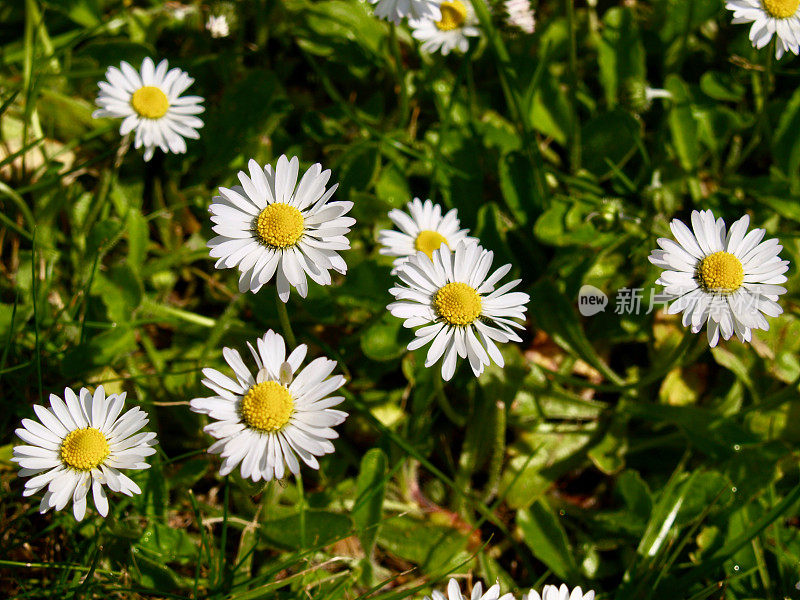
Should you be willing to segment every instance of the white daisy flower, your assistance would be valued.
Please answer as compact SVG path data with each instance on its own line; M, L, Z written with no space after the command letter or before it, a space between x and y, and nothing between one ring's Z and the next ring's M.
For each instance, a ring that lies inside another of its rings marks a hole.
M346 382L342 375L330 376L337 362L319 357L298 373L307 351L307 345L300 345L287 357L283 336L270 330L256 342L256 348L248 344L257 368L255 378L236 350L224 347L223 356L236 375L234 380L211 368L202 370L205 378L202 383L217 395L190 401L192 411L209 415L215 421L203 429L218 440L207 452L223 456L220 475L228 475L239 463L242 477L258 481L284 478L286 467L294 474L299 474L298 456L309 468L318 469L319 465L315 457L334 452L334 447L330 440L339 437L332 427L343 423L348 414L331 408L344 400L343 396L328 396Z
M530 0L505 0L504 5L507 15L507 22L510 26L515 27L526 33L531 34L535 32L535 14L530 4Z
M443 244L453 249L461 240L472 243L479 240L468 236L469 229L461 229L456 208L452 209L443 216L441 206L428 200L423 203L418 197L407 204L408 213L395 208L387 214L400 231L394 230L381 230L378 235L379 242L384 246L378 251L384 255L399 257L394 261L395 267L420 251L432 258L432 253Z
M379 18L388 20L399 25L403 18L407 17L410 19L437 19L441 18L438 0L370 0L370 2L377 5L374 11L375 16Z
M229 36L229 25L225 15L214 16L210 15L205 25L206 29L210 34L212 38L223 38Z
M691 326L692 332L697 333L706 325L709 344L713 348L718 342L720 335L727 340L735 333L742 342L751 341L752 329L770 329L765 316L777 317L783 310L777 303L778 297L787 291L778 284L785 282L789 262L778 257L782 247L776 238L761 242L766 232L763 228L747 232L750 218L747 214L733 224L728 232L722 218L715 220L712 211L693 211L691 217L693 232L680 220L674 219L670 225L676 241L660 237L657 242L661 249L653 250L649 258L650 262L665 270L655 283L665 286L664 295L669 299L677 299L668 308L669 315L683 312L683 326Z
M150 161L157 146L165 153L172 152L178 154L186 152L185 138L198 139L200 134L196 131L203 126L203 121L195 115L204 112L202 96L180 96L195 81L179 68L168 69L168 60L162 60L156 67L149 57L142 62L141 73L136 71L131 65L123 61L120 68L109 67L106 72L106 81L99 82L100 91L95 103L101 107L93 112L93 118L107 117L124 119L120 127L120 134L124 136L135 130L134 148L144 147L144 161Z
M514 600L513 594L507 593L501 596L500 593L500 587L497 583L487 589L486 593L483 593L483 587L481 582L477 582L473 587L469 600ZM446 597L442 592L435 590L432 593L432 598L426 595L423 600L465 600L465 596L461 592L458 582L452 577L448 584Z
M531 589L527 595L523 596L523 600L594 600L595 592L593 591L582 592L581 586L574 588L571 593L566 585L562 584L560 588L554 585L548 585L544 586L541 596L535 590Z
M474 374L478 377L492 360L502 367L505 362L494 342L522 341L512 328L524 329L515 319L524 321L529 295L522 292L508 292L522 281L515 280L495 289L495 284L512 268L509 263L488 276L494 254L475 243L469 244L461 241L453 251L443 245L432 253L432 260L423 252L419 252L397 267L396 274L403 284L389 290L397 300L387 307L395 317L405 319L404 326L408 328L422 326L415 331L416 337L407 347L410 351L431 343L424 366L430 367L443 356L442 377L449 381L455 372L457 357L468 358Z
M60 511L72 499L74 516L79 521L83 519L87 505L87 496L90 489L98 512L104 517L108 514L108 501L104 486L130 496L141 493L139 486L119 470L124 469L140 470L150 468L144 458L155 453L156 433L139 431L149 422L146 413L136 406L121 416L126 393L106 395L103 386L98 386L93 395L87 388L81 388L77 396L70 387L65 389L63 400L54 394L50 395L50 409L39 405L32 406L40 422L23 418L22 427L15 431L16 435L27 444L14 447L12 460L20 464L20 477L31 477L25 484L24 496L29 496L47 487L40 504L40 512L44 513L53 508Z
M753 23L750 32L749 37L754 47L761 49L769 43L773 36L777 35L776 52L776 58L780 59L787 50L797 55L800 47L800 0L726 0L726 8L734 12L732 22L736 24Z
M301 297L305 298L308 290L306 275L320 285L331 285L330 269L345 274L348 266L337 252L351 248L346 236L356 219L344 216L354 205L348 201L328 202L339 185L324 190L331 174L330 170L323 171L319 163L310 166L297 185L299 162L297 156L289 160L282 154L274 170L269 164L262 169L253 159L249 163L250 178L243 170L237 174L242 186L220 189L220 196L215 196L209 210L212 214L213 231L219 235L208 242L211 256L219 259L215 266L219 268L239 267L239 289L244 294L248 289L255 293L276 275L278 293L283 303L288 301L291 286L296 288Z
M441 18L432 18L410 19L409 24L413 31L412 36L422 42L421 48L423 52L432 53L439 51L445 56L455 48L464 54L469 48L469 37L475 37L480 35L480 29L476 26L478 21L470 0L444 0L438 5L441 13Z

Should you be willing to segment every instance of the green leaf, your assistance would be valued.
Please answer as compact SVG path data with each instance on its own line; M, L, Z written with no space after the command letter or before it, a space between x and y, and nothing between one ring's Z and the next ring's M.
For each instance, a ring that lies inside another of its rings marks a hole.
M128 263L133 270L137 272L141 271L146 256L149 243L149 230L147 222L138 209L131 208L127 216L126 226L128 237Z
M599 75L606 94L606 101L609 107L613 107L617 102L621 85L629 78L644 80L646 75L644 50L637 24L631 9L627 7L611 7L603 17L603 28L598 44L598 63L600 68Z
M164 563L173 562L179 559L194 559L197 554L197 549L189 533L181 528L172 528L165 524L156 521L152 521L142 534L136 545L140 550L148 552L151 557Z
M688 87L682 79L676 74L669 74L665 81L666 89L672 94L671 105L668 117L669 126L672 136L673 144L683 169L688 172L693 172L697 169L700 151L698 140L697 125L692 110L692 100Z
M794 91L785 107L780 112L780 117L773 141L773 159L778 167L793 180L797 180L800 175L800 136L796 135L800 127L800 87Z
M530 167L530 161L520 152L512 152L501 157L499 161L498 172L500 179L500 188L504 199L519 225L523 225L539 216L543 208L543 199L537 196L533 173Z
M125 326L120 326L95 336L88 341L69 350L65 354L61 366L62 372L69 377L76 377L98 366L106 366L113 365L118 358L136 348L136 334L134 330Z
M612 171L610 163L615 166L620 165L635 152L640 141L640 131L641 127L636 119L627 112L618 109L601 115L582 123L581 141L583 146L584 166L597 177L606 175Z
M718 71L707 71L700 77L700 89L709 97L717 100L734 102L738 102L744 97L745 89L731 74Z
M522 534L524 543L530 548L535 557L541 561L561 579L572 582L580 577L577 564L570 548L566 533L558 518L545 500L541 499L528 508L520 510L517 514L517 524Z
M550 72L543 77L533 99L530 117L531 122L534 128L545 135L550 136L557 142L563 146L566 142L571 119L571 113L566 93L557 76Z
M361 349L368 358L377 361L386 361L393 360L405 353L406 349L403 338L407 336L403 332L402 320L395 317L385 311L380 318L364 330L360 338Z
M468 558L467 545L468 539L465 533L450 526L434 523L426 519L407 518L401 519L391 519L384 522L379 535L378 545L387 552L420 566L424 573L445 571L447 565L455 566ZM442 520L446 519L448 515L442 514Z
M349 535L352 527L352 522L350 518L344 515L322 510L308 510L305 514L305 525L306 541L308 546L323 546L345 538ZM302 547L300 536L300 515L297 513L286 517L262 522L259 530L259 534L263 540L274 547L291 550L296 550Z

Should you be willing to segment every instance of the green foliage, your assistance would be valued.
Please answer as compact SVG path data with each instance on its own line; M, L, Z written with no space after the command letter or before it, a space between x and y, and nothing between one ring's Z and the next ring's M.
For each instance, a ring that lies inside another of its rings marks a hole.
M773 60L774 47L756 51L720 0L654 0L650 2L538 3L537 33L525 36L502 23L502 2L474 2L484 35L463 55L423 55L408 29L375 19L370 3L353 0L252 0L220 3L100 0L27 0L0 4L0 500L0 596L14 598L398 599L423 596L456 572L517 592L559 581L596 590L599 600L779 600L797 597L800 410L800 326L795 266L800 258L800 97L796 57ZM230 187L249 159L271 164L283 153L332 169L337 199L354 201L347 274L287 304L294 334L315 356L330 356L347 379L343 408L350 414L319 470L265 484L218 476L219 457L207 455L206 419L189 411L188 400L203 395L201 368L225 369L221 347L238 348L280 324L271 284L257 294L238 294L236 272L215 269L205 244L213 235L207 207L220 186ZM459 210L459 218L532 297L522 343L503 345L504 367L491 366L477 381L464 363L446 386L425 365L425 349L408 352L409 332L388 311L391 261L377 252L376 232L392 226L386 214L418 195ZM745 346L732 339L712 350L663 310L615 315L614 290L642 287L646 302L659 272L646 258L672 220L709 207L729 224L743 213L783 244L782 257L792 261L783 314ZM92 512L79 524L68 511L38 515L39 496L26 497L12 457L16 428L50 392L100 384L146 410L161 443L149 469L132 476L144 493L132 497L111 493L107 520ZM164 57L196 78L189 92L205 97L204 127L185 155L160 154L145 164L114 121L91 118L98 80L123 59L137 66L145 56ZM602 288L611 298L606 311L586 319L575 308L583 284ZM230 15L231 36L213 40L203 25L217 9Z

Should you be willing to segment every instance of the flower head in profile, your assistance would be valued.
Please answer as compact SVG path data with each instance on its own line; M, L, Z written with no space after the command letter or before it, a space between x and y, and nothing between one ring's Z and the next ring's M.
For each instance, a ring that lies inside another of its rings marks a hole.
M238 351L228 348L223 348L223 356L235 374L233 379L209 367L203 370L205 378L202 382L215 395L190 400L191 411L209 415L214 421L203 429L217 440L207 452L221 455L223 459L220 474L227 475L239 465L242 477L257 481L283 478L287 470L295 474L299 473L300 465L298 458L311 468L319 469L316 457L334 452L334 446L330 440L339 437L333 427L345 422L347 413L331 408L341 403L344 397L330 395L345 383L342 375L331 375L336 365L335 361L319 357L300 370L307 351L306 345L300 345L287 356L283 337L270 330L252 346L248 343L255 365L255 375L245 364Z
M477 26L478 21L476 17L470 0L444 0L439 5L441 18L409 19L409 25L412 29L412 36L422 42L421 49L427 53L441 52L445 56L455 49L463 53L469 49L469 38L479 36L481 31Z
M726 0L726 8L734 13L732 23L737 24L753 23L749 36L753 46L759 49L764 48L776 35L776 58L780 59L787 50L797 55L800 48L800 0Z
M507 21L508 25L515 27L528 34L534 33L535 29L535 16L534 11L530 4L530 0L505 0L504 5L507 15Z
M420 327L415 332L416 337L407 347L411 351L430 343L425 366L430 367L443 356L442 375L445 380L451 379L454 374L458 357L467 358L475 376L479 376L492 360L503 367L503 358L495 342L521 341L514 329L522 329L529 295L522 292L510 292L522 280L515 280L495 288L500 279L511 269L511 265L505 265L488 275L492 265L493 253L474 243L469 244L462 241L452 251L445 245L433 251L431 259L422 250L397 267L396 274L402 284L389 290L396 300L387 307L393 316L404 319L404 327Z
M374 12L378 18L385 19L399 25L403 18L416 19L439 19L441 15L439 8L439 0L370 0L371 3L376 4Z
M228 36L230 32L228 21L225 15L217 15L219 16L210 15L206 23L205 28L210 34L212 38L223 38Z
M753 329L768 330L769 324L764 315L775 317L783 312L776 300L787 290L778 284L785 282L789 262L780 258L779 254L782 248L777 239L762 241L766 233L765 229L754 229L748 233L749 216L745 215L733 224L728 232L722 218L715 219L711 211L693 211L691 216L692 230L676 218L670 224L675 240L660 237L657 242L661 249L651 251L649 261L664 270L656 283L665 286L664 295L675 300L668 308L669 315L683 312L683 326L691 326L692 332L698 333L705 324L710 347L716 346L720 336L727 340L735 333L742 342L750 342Z
M535 590L531 589L527 595L523 596L523 600L594 600L595 595L595 591L588 591L584 593L580 587L574 588L571 593L565 583L559 587L552 585L548 585L544 586L541 596Z
M144 148L144 160L149 161L158 147L165 153L185 153L187 149L185 138L198 139L199 134L197 130L203 126L203 121L196 116L204 111L202 96L180 96L195 81L179 68L169 69L167 60L162 60L156 67L149 57L142 62L141 71L136 71L128 62L122 62L119 68L109 67L106 72L106 80L98 83L100 91L95 103L100 107L92 113L94 118L109 117L123 119L119 132L123 136L133 131L135 148Z
M141 493L141 489L121 470L137 470L150 468L144 459L155 452L156 433L139 431L148 423L147 415L136 406L121 415L126 393L106 395L103 387L99 385L93 394L87 388L81 388L77 395L70 387L65 389L63 398L50 394L50 408L38 405L32 406L39 420L23 419L21 427L14 432L26 444L14 447L12 460L20 464L20 477L30 477L25 484L24 496L30 496L47 487L40 504L40 512L44 513L53 508L60 511L72 500L74 517L79 521L84 518L87 506L87 496L90 490L98 513L104 517L108 514L109 505L104 486L130 496Z
M391 210L388 215L399 230L381 230L378 235L378 239L382 246L380 254L397 257L394 262L395 267L420 251L432 258L433 251L444 245L453 248L461 241L477 242L477 238L468 237L469 229L461 229L455 207L443 215L440 205L432 203L429 199L422 202L418 197L408 204L408 213L397 209Z
M515 600L511 593L500 595L500 585L496 584L488 588L484 594L483 590L483 586L481 582L477 582L473 587L468 600ZM451 578L447 587L447 596L438 590L434 590L431 597L425 595L424 600L467 600L467 598L462 594L458 583L455 579Z
M326 191L325 187L332 173L316 163L308 169L298 183L299 162L296 156L290 160L283 154L274 169L269 165L262 168L252 159L249 163L249 176L243 170L237 174L242 186L220 189L220 196L215 196L210 208L213 231L218 234L208 242L211 257L218 259L215 266L219 268L239 268L239 290L256 292L275 276L280 299L287 303L292 286L305 299L308 291L307 277L320 285L331 285L330 269L345 274L348 266L338 253L351 247L346 237L356 219L344 216L354 205L348 201L328 202L339 185L334 185Z

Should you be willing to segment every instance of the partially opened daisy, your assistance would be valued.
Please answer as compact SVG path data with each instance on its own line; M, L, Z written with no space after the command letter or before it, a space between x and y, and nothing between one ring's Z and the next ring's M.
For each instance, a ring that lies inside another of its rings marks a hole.
M339 437L333 427L343 423L348 413L330 408L341 403L344 397L329 395L344 385L345 379L340 375L331 376L337 362L324 358L317 358L300 370L307 351L306 345L300 345L286 357L286 347L282 336L270 330L256 342L256 348L247 342L255 363L255 375L245 364L238 351L228 348L223 348L223 356L235 374L233 379L209 367L203 370L205 379L201 382L216 395L190 400L192 411L209 415L214 421L203 429L217 440L207 452L223 456L220 475L227 475L239 465L242 477L258 481L284 478L287 469L294 474L299 473L300 465L297 457L314 470L320 468L316 457L334 452L334 447L330 440Z
M409 26L413 29L412 36L422 42L421 48L424 52L431 53L439 51L443 56L456 49L463 53L469 49L469 37L475 37L480 35L480 29L476 26L478 21L470 0L444 0L439 6L441 17L437 18L409 19Z
M106 395L103 387L99 385L93 394L87 388L81 388L77 396L71 388L65 388L63 400L54 394L50 394L50 408L38 405L32 406L39 420L23 419L22 426L14 433L28 445L15 446L12 459L21 466L20 477L32 477L25 482L24 496L29 496L47 487L39 507L42 514L53 508L61 511L71 499L75 518L82 521L86 511L88 493L91 489L95 506L102 517L107 516L109 505L104 486L130 496L142 493L137 484L120 471L124 469L137 470L150 468L144 459L155 452L156 433L139 431L149 422L146 413L136 406L121 415L126 393Z
M441 15L438 5L440 0L370 0L371 3L376 4L374 11L376 17L390 21L396 24L400 24L403 18L416 19L423 19L428 18L435 19L439 19Z
M500 596L500 585L496 584L488 588L484 594L483 590L483 586L481 582L477 582L473 587L470 596L470 600L514 600L513 594L507 593ZM439 589L432 592L432 600L467 600L461 592L458 582L455 579L451 578L448 584L446 597ZM431 600L431 597L425 595L424 600Z
M213 231L218 234L208 242L211 257L218 258L216 268L239 267L239 290L256 292L275 276L279 296L284 303L288 301L291 285L304 299L308 291L307 276L320 285L329 285L331 281L330 269L345 274L348 266L337 252L351 248L346 236L356 219L344 216L354 205L348 201L328 202L339 185L324 189L332 173L317 163L309 168L298 183L299 162L297 156L289 160L282 154L274 170L269 164L262 168L253 159L248 163L250 176L241 170L237 175L242 185L231 189L220 188L220 196L215 196L210 208Z
M443 215L440 205L432 203L429 199L423 202L417 197L411 202L407 203L408 213L397 209L392 210L387 214L399 230L381 230L378 235L378 240L383 246L379 252L384 255L399 257L394 261L395 267L420 251L431 257L434 250L444 245L454 249L459 241L477 242L477 238L468 237L469 229L461 229L455 207Z
M124 136L131 131L135 132L134 145L136 149L144 147L144 160L149 161L158 147L164 152L185 153L187 149L185 138L198 139L200 134L196 131L203 126L203 121L196 116L204 111L202 96L180 96L195 81L179 68L169 69L167 60L162 60L156 67L152 59L148 57L142 63L140 72L136 71L128 62L122 62L119 68L109 67L106 72L106 81L99 82L100 91L95 103L100 107L92 113L94 118L107 117L124 119L120 127L120 134Z
M754 47L761 49L769 43L773 36L777 36L775 51L779 60L787 50L797 55L800 47L800 0L726 0L726 8L734 12L732 23L736 24L753 23L749 36Z
M467 358L475 375L479 376L491 360L503 367L504 361L495 342L522 341L513 328L523 329L526 306L530 299L527 293L509 291L519 284L521 280L514 280L495 289L495 285L512 268L509 263L488 276L494 254L475 243L466 243L461 241L452 252L446 245L433 251L431 259L423 252L419 252L397 267L396 274L402 284L389 290L396 300L387 307L394 316L404 319L404 327L419 327L415 333L416 337L407 347L411 351L430 343L425 366L430 367L443 356L442 377L448 381L454 374L458 357Z
M697 333L706 325L710 347L716 346L720 336L727 340L735 333L742 342L750 342L753 329L769 329L769 324L764 315L775 317L783 312L776 300L787 290L778 284L785 282L789 262L778 257L782 247L776 238L761 242L767 232L763 229L754 229L748 233L749 216L745 215L733 224L727 234L725 224L721 218L715 220L712 211L692 211L691 220L693 231L677 218L669 224L676 239L660 238L656 241L661 249L653 250L649 258L650 262L664 270L656 283L665 286L663 295L675 300L668 308L669 315L683 312L683 326L691 326L692 332Z
M531 589L527 595L523 596L523 600L594 600L595 595L595 591L588 591L584 593L580 587L574 588L571 593L565 583L559 587L552 585L548 585L544 586L541 596L535 590Z

